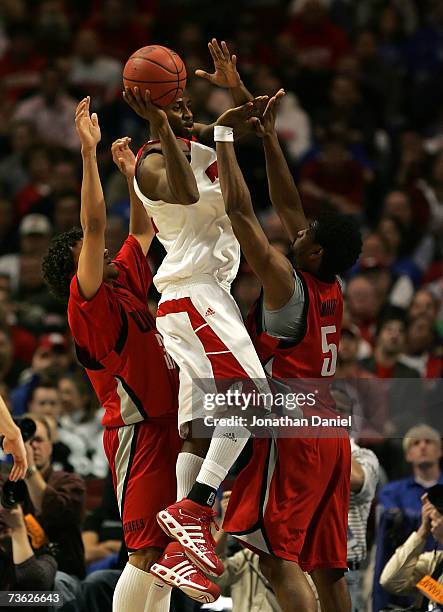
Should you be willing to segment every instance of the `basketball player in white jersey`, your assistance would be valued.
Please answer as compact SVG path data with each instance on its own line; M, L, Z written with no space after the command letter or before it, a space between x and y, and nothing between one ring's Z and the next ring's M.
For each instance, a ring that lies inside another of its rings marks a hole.
M165 346L180 368L179 425L181 433L186 440L177 462L178 502L158 514L158 521L163 529L182 544L188 557L209 575L221 575L224 566L216 556L211 532L212 508L217 490L247 442L250 432L244 427L216 427L208 448L208 440L198 440L190 436L187 424L203 416L202 406L195 401L195 390L192 386L193 379L254 379L262 392L269 392L264 372L245 327L238 307L230 293L230 286L238 271L240 250L225 209L218 178L216 155L213 145L214 126L194 125L189 100L185 97L162 109L151 104L148 91L143 101L138 89L124 91L124 98L135 111L149 122L151 140L139 151L134 188L158 229L157 237L168 252L154 279L155 285L162 295L157 314L157 327L163 337ZM229 125L246 124L246 119L261 112L267 99L260 98L247 102L252 98L243 86L235 66L235 56L231 57L224 42L220 47L214 39L209 46L215 65L214 75L198 72L217 85L230 88L235 103L245 106L227 111L226 118ZM154 570L167 581L168 568L173 568L173 560L161 558ZM196 138L212 145L201 144Z

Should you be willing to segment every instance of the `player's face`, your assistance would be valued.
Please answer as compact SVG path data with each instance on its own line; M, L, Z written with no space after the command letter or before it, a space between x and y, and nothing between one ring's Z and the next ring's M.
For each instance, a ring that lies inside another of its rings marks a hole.
M179 99L173 103L164 108L170 125L175 135L181 137L189 139L192 137L193 127L193 117L190 100L187 96Z
M299 231L297 237L292 246L290 254L295 261L296 268L297 267L313 273L317 272L320 266L323 251L321 246L316 241L316 232L318 225L318 221L312 221L307 228Z
M118 277L118 270L112 260L109 254L107 249L105 249L104 254L103 282L107 282L112 281ZM74 263L77 270L79 258L83 243L83 240L79 240L76 245L71 248L73 255Z

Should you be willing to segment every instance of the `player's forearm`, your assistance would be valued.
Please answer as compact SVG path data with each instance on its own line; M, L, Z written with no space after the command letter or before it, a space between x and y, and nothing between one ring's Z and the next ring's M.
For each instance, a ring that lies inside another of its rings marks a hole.
M165 165L167 179L169 188L176 201L185 204L191 204L199 201L199 193L195 177L191 166L183 152L180 148L178 142L169 125L167 124L158 130L158 134L161 142Z
M254 213L250 193L240 168L237 161L233 143L227 142L217 142L216 146L220 185L224 200L227 214L232 219L236 215L253 215Z
M130 199L130 215L129 230L130 234L139 235L147 235L151 236L153 232L152 224L144 207L141 201L137 195L134 188L134 179L132 177L127 178L127 182Z
M21 435L18 426L14 422L4 401L0 396L0 435L4 435L7 439L16 439Z
M83 175L81 191L81 205L80 218L82 229L90 232L104 231L106 224L106 207L101 183L97 163L96 150L82 151L83 169Z
M298 231L306 227L307 223L300 197L279 142L275 131L264 136L263 141L270 198L273 206L280 217L283 225L290 238L291 242L296 238Z
M241 80L237 87L230 88L230 92L234 103L234 107L240 106L254 99L254 97L248 90Z

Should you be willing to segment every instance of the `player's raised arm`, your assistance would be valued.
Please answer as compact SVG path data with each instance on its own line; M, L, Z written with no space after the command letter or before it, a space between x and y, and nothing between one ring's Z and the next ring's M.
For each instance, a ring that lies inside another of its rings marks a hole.
M130 212L129 233L135 237L138 241L144 254L146 255L151 245L154 234L152 223L142 203L135 192L134 185L134 180L136 165L136 158L129 146L131 141L130 137L125 137L115 141L112 145L112 152L113 160L119 169L126 178L130 197Z
M188 205L195 203L199 200L199 194L195 176L183 151L168 122L166 114L163 110L151 103L148 89L143 100L138 87L133 90L126 88L123 95L125 100L137 114L149 122L152 137L159 137L162 153L153 153L145 157L138 165L136 169L136 176L138 185L143 194L151 200L161 200L168 203Z
M239 73L237 69L237 55L231 54L225 41L218 42L214 37L208 44L209 51L214 64L214 73L209 73L200 69L195 71L196 76L206 79L212 84L219 87L229 89L235 107L242 105L254 99L253 95L249 92L242 81ZM201 142L213 144L213 128L215 124L207 125L194 123L194 132Z
M27 470L27 459L26 452L22 436L19 428L14 422L3 399L0 396L0 436L4 436L2 444L4 452L13 456L14 463L8 479L15 481L24 478Z
M294 288L294 280L292 267L288 259L270 244L255 214L253 207L249 190L237 161L233 142L232 125L240 119L248 120L250 111L250 104L226 112L217 121L214 134L216 145L220 184L228 215L230 219L235 233L247 261L263 285L265 302L266 306L271 309L278 309L285 305L293 294Z
M81 152L83 164L83 174L81 192L81 204L80 219L83 232L83 241L78 263L77 276L81 292L84 298L88 300L94 297L101 285L103 277L105 243L106 211L105 203L97 165L96 148L101 136L97 115L94 113L91 117L89 112L90 98L88 97L80 102L77 108L75 118L76 129L81 143Z
M275 128L276 111L280 100L285 94L282 89L270 99L264 113L261 122L258 118L252 120L256 132L263 140L270 199L291 241L295 240L299 231L308 226L299 194L280 145Z

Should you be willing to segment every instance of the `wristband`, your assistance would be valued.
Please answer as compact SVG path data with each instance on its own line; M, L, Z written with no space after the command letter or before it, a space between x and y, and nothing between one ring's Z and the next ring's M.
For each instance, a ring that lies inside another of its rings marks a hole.
M218 125L214 125L214 142L234 142L233 128L231 127L224 126Z

